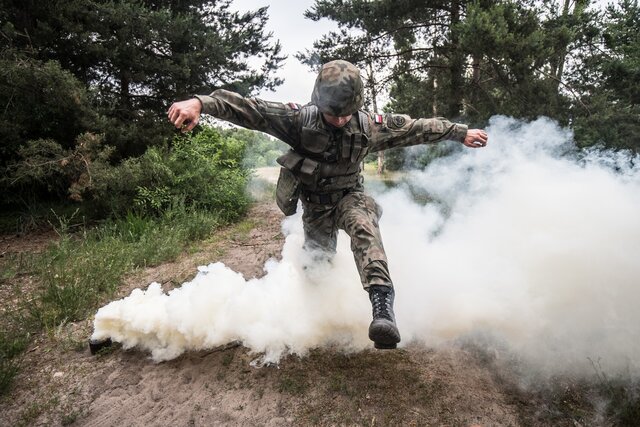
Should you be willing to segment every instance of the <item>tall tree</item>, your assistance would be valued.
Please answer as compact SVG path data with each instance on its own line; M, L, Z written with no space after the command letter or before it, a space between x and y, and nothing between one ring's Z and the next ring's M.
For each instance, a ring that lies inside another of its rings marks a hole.
M578 32L582 30L584 22L579 22L586 8L589 4L589 0L579 0L573 1L567 0L563 0L561 12L557 11L559 5L554 1L546 1L545 5L550 7L551 17L545 24L545 30L553 32L553 38L555 55L550 60L550 76L553 80L557 91L562 80L569 47L578 37ZM573 10L571 8L573 2Z
M460 24L461 38L461 49L472 58L472 78L466 82L466 99L467 113L470 119L481 123L493 114L503 114L526 118L534 118L540 115L556 116L559 110L558 105L565 99L558 96L555 83L547 70L549 66L548 58L557 58L551 46L551 39L545 32L541 19L541 11L534 3L504 1L491 4L474 4L469 7L464 22Z
M578 66L571 67L568 71L570 84L579 90L581 96L572 109L572 115L577 142L583 146L601 144L608 147L630 149L637 153L640 152L640 58L640 7L637 0L621 0L618 5L610 4L601 20L603 25L591 28L591 32L583 34L583 47L577 56Z
M421 105L417 111L407 110L413 103L392 102L392 108L401 107L412 114L434 113L456 119L463 115L477 123L486 120L490 115L498 113L527 117L543 114L560 117L567 108L567 98L571 91L563 81L564 65L586 25L595 15L587 10L589 0L579 0L572 5L564 0L522 1L464 0L424 2L416 0L388 1L343 0L318 0L307 14L311 19L330 18L349 31L328 34L316 43L311 55L307 52L306 58L342 55L356 52L360 58L371 57L384 60L394 85L390 93L395 100L406 99L417 91L428 93L428 105ZM382 48L363 50L367 39L375 40Z
M357 0L317 0L314 5L306 14L308 18L316 20L327 18L337 22L342 31L328 34L314 44L314 50L301 56L307 60L311 58L332 59L338 56L354 60L366 69L368 64L384 76L378 80L384 85L401 75L423 73L435 70L446 70L447 79L454 84L445 86L449 91L445 114L458 117L462 101L462 92L458 84L462 79L464 71L464 54L458 51L458 32L456 24L459 22L465 2L461 0L451 2L443 1L426 2L415 0L381 0L377 1Z
M272 88L282 82L273 75L284 59L280 54L280 44L272 41L265 29L268 8L243 13L230 11L231 0L204 1L188 0L175 1L97 0L55 0L47 2L2 0L2 43L30 54L39 60L56 60L91 89L97 106L107 119L104 127L110 143L118 145L123 156L139 152L165 134L157 123L164 118L164 112L170 100L221 87L231 88L245 94L250 94L260 88ZM250 65L249 58L261 57L261 63L254 67Z
M433 12L431 9L445 6L434 4L428 7L418 2L406 1L394 2L383 0L374 2L363 0L342 1L328 0L317 0L313 7L305 13L307 18L315 20L328 18L337 22L340 30L325 35L314 43L314 49L296 55L303 62L315 67L330 60L339 58L349 60L361 68L368 94L367 103L371 110L378 112L377 98L380 93L388 92L390 84L410 67L409 63L414 56L424 57L430 55L428 50L416 45L415 32L420 29L433 30L438 27L429 18ZM378 174L384 170L384 152L378 153ZM415 10L408 21L404 13L418 5L420 10ZM459 102L454 102L457 111Z

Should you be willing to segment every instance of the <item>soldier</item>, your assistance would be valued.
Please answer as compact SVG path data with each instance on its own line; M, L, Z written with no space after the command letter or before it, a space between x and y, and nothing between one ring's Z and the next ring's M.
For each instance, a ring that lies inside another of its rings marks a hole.
M169 120L179 129L190 131L197 125L202 112L247 128L265 132L287 143L292 148L278 159L278 163L282 166L276 192L278 205L287 216L295 213L298 199L302 200L305 248L316 254L324 254L328 259L336 251L337 229L342 229L351 237L351 247L363 287L369 294L374 318L369 327L369 337L378 349L394 349L401 340L393 310L394 290L378 225L381 209L372 198L364 193L361 164L366 154L395 147L438 142L444 140L456 140L471 148L486 146L488 137L485 131L450 122L444 118L414 119L406 115L396 114L379 115L363 111L363 85L358 68L346 61L337 60L325 64L317 76L310 103L303 106L293 103L286 104L243 97L235 93L220 89L207 96L203 95L189 100L174 103L168 111Z

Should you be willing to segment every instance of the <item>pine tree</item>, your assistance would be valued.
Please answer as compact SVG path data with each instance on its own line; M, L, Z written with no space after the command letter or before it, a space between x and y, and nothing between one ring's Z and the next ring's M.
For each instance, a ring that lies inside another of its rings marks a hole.
M580 66L570 69L569 83L578 89L581 96L572 108L576 139L581 146L600 144L607 147L630 149L637 153L640 152L640 75L640 8L637 0L623 0L617 5L609 5L602 19L601 28L593 27L591 32L583 35L583 47L578 58Z
M243 13L230 11L231 0L207 1L183 0L179 1L91 0L14 1L2 0L2 48L15 48L39 60L54 60L72 73L91 90L95 106L105 118L103 126L108 142L117 146L122 156L141 153L147 145L160 142L170 129L166 124L165 111L171 101L223 87L248 95L263 87L272 88L282 82L273 75L284 59L280 54L280 43L271 41L266 31L267 7ZM248 60L257 57L261 58L261 64L252 67Z

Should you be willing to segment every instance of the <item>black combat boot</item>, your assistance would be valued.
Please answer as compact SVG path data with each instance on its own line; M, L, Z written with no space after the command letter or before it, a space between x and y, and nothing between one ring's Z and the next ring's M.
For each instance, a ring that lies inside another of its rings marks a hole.
M368 290L373 310L373 320L369 328L369 337L374 343L374 347L378 349L395 349L400 340L400 335L397 327L395 323L395 318L393 310L394 290L392 287L380 285L371 285Z

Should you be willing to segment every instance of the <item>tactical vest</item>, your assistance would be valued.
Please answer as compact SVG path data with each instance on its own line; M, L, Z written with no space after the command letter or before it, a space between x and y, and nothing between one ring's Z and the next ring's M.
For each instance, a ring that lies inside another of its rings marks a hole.
M351 121L338 132L332 133L323 128L321 114L315 105L306 105L300 109L301 140L299 145L278 158L277 162L282 166L276 192L278 206L287 216L295 213L298 199L301 195L311 201L318 203L334 203L348 191L362 183L360 164L368 153L370 132L369 119L365 112L360 111L352 117Z

